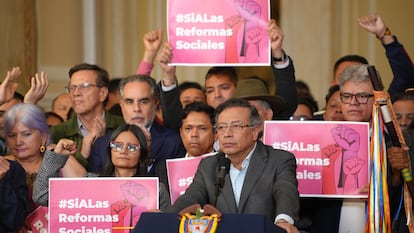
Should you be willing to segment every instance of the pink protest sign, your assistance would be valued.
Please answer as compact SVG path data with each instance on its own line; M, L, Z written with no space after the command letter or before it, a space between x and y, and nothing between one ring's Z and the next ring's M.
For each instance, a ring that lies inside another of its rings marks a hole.
M183 0L168 0L167 7L167 14L168 40L173 48L173 55L171 65L178 65L209 66L213 65L230 66L270 66L270 48L267 27L270 16L270 5L269 0L245 0L241 1L227 0L213 0L205 1Z
M289 151L295 155L297 163L297 177L299 186L298 188L301 196L316 197L332 197L363 198L367 197L369 157L369 123L355 122L294 121L265 121L264 143L278 149ZM362 192L365 188L366 192Z
M195 157L182 158L174 159L167 159L166 162L167 172L169 183L169 188L170 192L171 202L174 203L177 198L184 193L188 186L192 183L194 175L201 160L207 156L215 155L218 152L212 152L214 153L209 153L201 156Z
M27 222L31 228L31 232L34 233L47 233L48 225L48 207L41 206L37 208L27 217Z
M154 177L148 178L135 177L131 178L51 178L49 181L49 232L98 232L102 233L119 232L129 232L133 229L141 214L150 209L158 209L159 203L158 182L158 178Z

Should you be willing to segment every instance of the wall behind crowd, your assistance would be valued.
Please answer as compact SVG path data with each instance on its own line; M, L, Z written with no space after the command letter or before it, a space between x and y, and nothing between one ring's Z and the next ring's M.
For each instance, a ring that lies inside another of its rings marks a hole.
M48 72L51 85L46 96L40 103L46 110L50 109L50 102L55 96L64 91L64 87L69 81L67 72L72 65L84 62L96 63L107 69L112 77L123 77L135 72L143 52L142 36L147 32L156 28L166 29L166 0L125 0L121 1L109 0L59 0L38 0L36 6L37 33L36 35L37 69ZM392 75L382 47L375 37L359 27L357 17L375 12L380 14L392 31L406 47L410 55L414 58L414 32L408 24L414 20L414 2L406 0L384 1L370 0L364 1L354 0L344 1L320 0L316 1L294 0L280 0L280 24L285 34L284 45L285 50L294 59L297 79L305 81L309 84L315 97L319 103L320 107L324 107L324 98L329 86L329 82L333 75L332 67L336 59L346 54L356 53L366 57L381 73L384 82L387 87ZM207 67L177 67L177 74L179 81L186 80L197 81L203 84ZM161 77L161 71L156 67L152 74L158 81ZM270 87L274 89L271 76L262 72L270 83ZM15 1L19 4L23 1ZM165 33L163 38L167 40Z

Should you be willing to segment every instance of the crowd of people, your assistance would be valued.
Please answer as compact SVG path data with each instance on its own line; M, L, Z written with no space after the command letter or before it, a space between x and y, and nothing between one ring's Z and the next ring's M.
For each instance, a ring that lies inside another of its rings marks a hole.
M370 122L374 103L374 89L367 72L369 62L362 56L354 54L344 56L336 61L330 87L327 91L325 106L321 112L306 83L296 80L293 60L283 49L284 33L273 18L268 24L268 34L271 48L273 79L276 86L276 93L270 93L264 80L256 76L239 78L236 70L232 67L212 67L206 72L204 85L186 81L179 83L175 73L176 67L168 65L173 57L173 47L167 42L163 42L161 29L149 32L143 36L145 51L136 73L127 77L110 79L108 72L98 65L85 63L74 65L69 72L69 83L65 92L55 98L50 112L46 112L36 105L45 94L49 84L46 72L32 76L30 90L22 96L16 91L21 70L16 66L10 70L0 85L0 152L0 232L29 232L30 228L25 219L37 206L48 206L48 182L50 177L136 177L159 176L159 210L165 212L178 212L192 204L213 204L222 213L260 214L287 232L338 232L343 201L335 198L300 198L296 176L296 162L294 154L263 144L264 120L293 120L298 121L313 120ZM360 26L377 37L383 46L394 76L388 90L399 126L406 136L406 144L401 147L388 147L389 172L388 177L393 232L398 233L408 232L405 214L401 205L403 178L400 170L414 166L414 94L410 91L414 86L414 67L408 54L378 14L359 17ZM187 191L174 202L170 201L166 168L166 159L201 156L213 152L217 155L207 157L201 161L193 180ZM215 193L217 168L223 156L230 160L230 167L220 194ZM161 67L163 75L159 83L150 75L155 63Z

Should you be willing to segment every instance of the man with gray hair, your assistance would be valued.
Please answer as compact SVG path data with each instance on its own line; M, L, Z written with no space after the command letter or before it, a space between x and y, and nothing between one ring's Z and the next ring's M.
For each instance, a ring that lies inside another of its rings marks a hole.
M290 233L299 233L294 224L298 219L299 205L299 193L297 188L296 169L296 161L294 155L289 152L275 149L262 143L258 138L260 130L261 119L256 109L243 99L230 99L220 104L216 109L216 129L222 153L205 158L200 162L192 183L183 195L179 197L171 207L165 211L170 212L178 212L191 205L196 204L203 206L207 204L213 204L221 213L258 214L265 215L267 219ZM226 158L230 159L228 173L223 176L224 181L221 192L215 192L217 169L222 166L221 161Z
M374 101L374 90L370 78L369 78L367 69L368 65L355 65L349 67L344 70L340 76L340 93L341 105L343 116L346 121L350 121L369 122L371 119L372 110Z
M152 166L150 166L149 174L153 175L155 171L155 166L162 160L172 158L183 157L185 154L185 149L182 143L178 130L169 129L159 124L155 119L155 111L159 103L157 86L154 79L147 75L132 75L127 77L120 82L120 97L121 95L120 105L125 122L129 124L134 124L145 128L150 132L151 136L150 157L151 161L149 161ZM93 149L93 154L89 160L88 171L100 171L108 158L105 156L105 153L100 153L101 148L106 148L110 135L106 135L95 142Z

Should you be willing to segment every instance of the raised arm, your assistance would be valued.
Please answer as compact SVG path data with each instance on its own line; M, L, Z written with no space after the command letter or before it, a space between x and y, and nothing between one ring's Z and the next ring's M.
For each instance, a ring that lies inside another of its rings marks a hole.
M367 31L373 34L380 40L386 51L386 55L392 71L394 76L389 87L388 91L392 96L392 94L404 92L406 88L414 87L414 67L412 61L402 44L400 44L395 36L393 35L388 27L379 15L375 14L368 14L370 15L363 16L358 19L360 26Z
M143 40L145 49L143 57L137 71L135 72L138 74L143 74L150 75L154 65L154 61L156 57L158 51L161 45L162 39L162 29L158 29L149 32L144 35Z
M179 127L180 118L180 114L177 114L177 112L181 112L182 108L181 104L179 100L179 93L177 88L178 82L176 76L176 66L169 66L168 64L171 60L173 55L172 51L172 47L167 41L164 45L162 50L158 56L158 63L163 71L163 75L162 80L159 85L160 89L160 99L161 105L164 121L164 126L169 128L176 129Z
M77 148L76 143L70 140L66 139L61 139L55 147L53 151L49 148L45 152L40 169L37 176L36 180L34 184L33 193L32 197L34 201L40 205L44 206L48 206L48 202L49 178L54 177L60 177L60 169L62 169L62 175L65 177L81 177L85 175L86 171L84 167L71 155L76 152Z
M292 59L286 55L282 47L284 35L283 32L274 19L271 19L269 22L268 31L271 44L272 62L272 66L276 88L276 94L283 98L285 102L285 108L278 114L273 118L282 120L287 119L293 114L296 109L297 105L297 94L295 82L295 72Z
M18 86L18 83L16 82L17 78L21 75L21 71L19 67L14 67L9 71L8 71L5 78L1 84L0 85L0 105L1 105L7 102L12 99L15 92Z
M31 82L31 86L27 93L25 94L24 99L24 103L26 103L37 104L44 96L48 88L48 78L47 73L43 72L39 73L36 73L30 80Z

